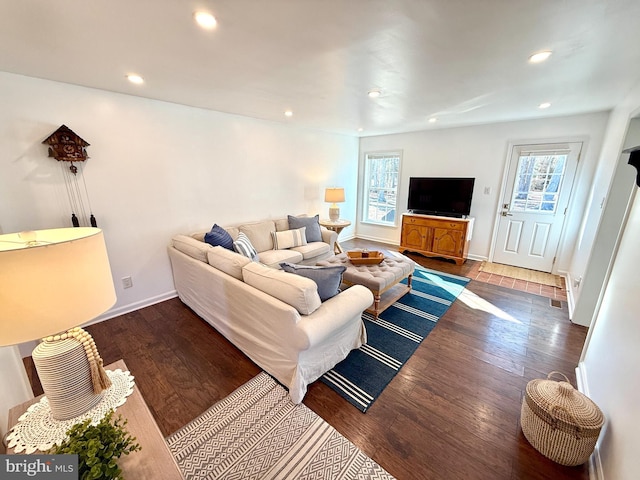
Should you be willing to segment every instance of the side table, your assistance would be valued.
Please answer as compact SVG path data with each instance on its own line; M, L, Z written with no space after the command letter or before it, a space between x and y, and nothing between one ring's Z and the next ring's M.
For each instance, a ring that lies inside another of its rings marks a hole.
M351 225L350 221L341 219L334 221L327 219L323 219L319 221L320 225L332 231L335 231L339 237L341 231L345 228ZM337 254L343 253L343 250L337 240L334 247L334 253Z
M140 480L154 480L158 479L173 480L182 480L183 476L165 441L163 436L137 386L134 386L134 390L125 403L116 409L116 415L121 414L128 422L126 428L130 434L136 438L142 449L129 455L123 455L118 462L122 469L124 478ZM9 411L9 429L17 423L18 419L27 409L31 405L40 400L41 396L16 406ZM123 359L104 367L109 370L121 369L128 370ZM12 450L8 449L7 453L12 454Z

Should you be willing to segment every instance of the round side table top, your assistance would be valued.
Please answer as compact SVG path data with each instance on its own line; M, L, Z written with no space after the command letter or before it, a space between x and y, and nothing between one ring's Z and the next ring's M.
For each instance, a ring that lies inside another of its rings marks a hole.
M332 227L343 227L341 228L347 227L352 224L351 223L351 222L347 220L340 219L336 221L333 221L329 219L323 219L319 221L320 225L327 227L327 228Z

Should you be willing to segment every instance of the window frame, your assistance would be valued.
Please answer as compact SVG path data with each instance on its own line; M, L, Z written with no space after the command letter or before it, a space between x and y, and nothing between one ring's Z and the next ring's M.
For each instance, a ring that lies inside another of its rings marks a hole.
M380 151L364 152L363 157L363 187L361 193L362 208L360 213L361 223L366 224L389 227L397 228L399 224L399 219L398 198L400 191L402 162L403 150L391 150L387 151ZM387 187L382 187L390 190L394 190L395 199L394 216L393 221L378 220L374 218L369 218L370 202L371 189L380 190L379 186L371 187L371 159L377 158L383 157L398 158L398 164L395 181L395 188L391 189Z

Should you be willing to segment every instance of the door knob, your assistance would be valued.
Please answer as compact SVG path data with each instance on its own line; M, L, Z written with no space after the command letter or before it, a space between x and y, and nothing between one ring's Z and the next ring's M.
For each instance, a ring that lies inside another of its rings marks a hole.
M509 211L502 211L501 214L501 216L505 217L507 216L511 216L513 215L507 212Z

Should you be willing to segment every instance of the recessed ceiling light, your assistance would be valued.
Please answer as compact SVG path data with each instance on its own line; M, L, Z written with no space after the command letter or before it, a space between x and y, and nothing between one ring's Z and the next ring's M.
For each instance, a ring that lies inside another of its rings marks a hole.
M542 62L546 60L551 56L552 52L550 51L544 51L533 54L529 58L529 62L534 63L538 63Z
M358 132L362 132L364 129L361 127L357 129Z
M217 22L214 16L208 12L204 12L200 11L201 12L195 12L194 15L195 20L202 28L207 29L212 29L216 26Z
M541 109L545 109L550 107L551 105L551 103L547 102L543 102L545 103L541 103L538 108Z
M288 110L284 112L284 115L288 117L292 117L293 113L291 110Z
M144 83L144 80L140 75L136 74L127 74L126 77L130 82L136 84L140 84Z
M378 89L373 89L368 92L368 96L371 98L376 98L380 96L381 95L381 91Z
M433 117L429 118L428 122L431 123L435 123L437 122L437 118L436 117Z

